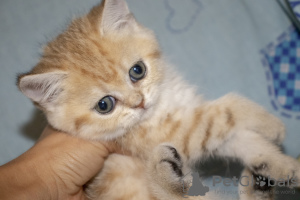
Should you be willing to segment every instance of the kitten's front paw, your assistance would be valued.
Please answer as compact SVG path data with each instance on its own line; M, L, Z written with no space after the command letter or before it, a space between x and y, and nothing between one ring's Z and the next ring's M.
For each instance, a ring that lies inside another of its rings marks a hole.
M178 176L176 177L182 177L183 175L182 168L183 164L182 163L181 156L180 156L175 148L171 146L163 145L159 150L159 152L158 152L161 157L161 159L157 166L159 168L167 169L169 171L167 172L176 173L174 174Z
M182 177L183 175L182 169L183 165L181 157L176 149L172 146L163 144L164 145L159 145L155 150L154 155L155 153L154 157L156 157L156 169L157 173L159 173L163 176L167 176L172 177L172 180L177 180L177 179Z
M156 179L156 182L165 188L168 188L177 193L185 193L187 189L190 185L192 178L188 173L189 171L184 165L181 155L178 152L176 148L171 145L167 144L162 144L154 149L153 155L151 160L152 166L151 172L152 176ZM187 174L189 175L185 176Z

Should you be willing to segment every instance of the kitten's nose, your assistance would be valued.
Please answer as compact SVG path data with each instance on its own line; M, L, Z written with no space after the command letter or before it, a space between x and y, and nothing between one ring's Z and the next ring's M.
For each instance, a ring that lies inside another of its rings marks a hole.
M142 100L139 105L138 105L135 107L133 108L140 108L145 109L144 104L144 99L142 99Z
M144 108L144 101L143 96L139 93L134 93L132 94L131 94L128 100L129 106L132 108Z

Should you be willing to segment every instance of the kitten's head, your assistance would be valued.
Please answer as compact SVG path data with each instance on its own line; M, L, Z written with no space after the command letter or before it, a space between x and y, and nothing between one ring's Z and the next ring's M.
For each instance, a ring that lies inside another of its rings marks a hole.
M138 24L128 9L125 0L104 0L101 4L93 8L89 14L73 21L67 30L46 46L41 60L31 72L21 75L18 83L20 90L44 111L50 124L55 128L87 138L96 139L109 139L117 137L123 134L132 127L148 117L155 108L159 97L159 86L162 81L164 72L160 55L159 47L152 32Z

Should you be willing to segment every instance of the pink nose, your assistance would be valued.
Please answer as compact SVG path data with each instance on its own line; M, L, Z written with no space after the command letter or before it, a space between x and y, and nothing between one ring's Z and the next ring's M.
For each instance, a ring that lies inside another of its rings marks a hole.
M141 103L136 106L133 107L135 108L140 108L145 109L144 104L144 99L141 100L143 101L139 102Z

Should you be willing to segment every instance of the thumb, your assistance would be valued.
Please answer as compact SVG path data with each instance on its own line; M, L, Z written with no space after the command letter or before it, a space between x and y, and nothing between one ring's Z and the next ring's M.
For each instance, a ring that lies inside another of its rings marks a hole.
M56 175L60 179L58 180L63 180L63 184L69 187L68 190L76 190L82 186L95 176L99 172L103 166L105 159L110 155L108 154L114 153L116 149L112 143L105 142L101 141L93 141L87 140L69 135L55 130L47 126L40 139L36 145L42 147L45 152L51 152L51 158L54 158L48 161Z

